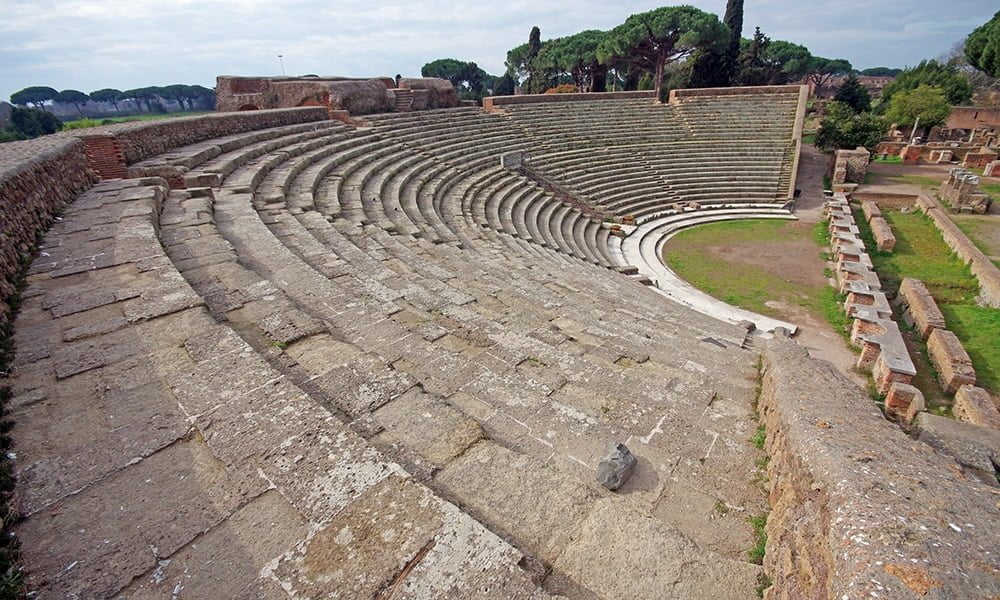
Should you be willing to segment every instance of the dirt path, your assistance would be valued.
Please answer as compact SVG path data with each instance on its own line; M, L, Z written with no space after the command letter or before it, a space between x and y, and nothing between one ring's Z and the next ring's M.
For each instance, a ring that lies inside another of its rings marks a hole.
M786 303L775 303L774 308L781 311L782 317L795 323L800 327L796 337L800 344L808 348L811 356L830 362L843 374L863 388L867 385L867 379L854 370L856 355L826 320L798 306ZM814 224L823 220L823 180L830 159L811 144L802 144L796 187L802 190L801 198L796 202L795 213L803 224ZM785 258L783 262L791 262L787 269L798 271L811 271L822 276L822 267L815 269L816 259L808 253L797 253ZM833 265L828 263L827 267L832 269Z

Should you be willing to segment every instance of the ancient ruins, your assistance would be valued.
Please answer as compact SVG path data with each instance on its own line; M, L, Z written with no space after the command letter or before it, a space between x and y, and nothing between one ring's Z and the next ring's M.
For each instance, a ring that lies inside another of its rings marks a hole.
M947 338L933 356L956 395L956 420L928 414L911 380L915 372L844 193L827 204L837 278L861 357L900 424L886 419L864 390L788 337L796 327L710 299L664 267L659 249L682 226L740 218L792 218L806 95L804 86L680 90L661 103L649 92L496 97L465 107L439 81L222 77L218 114L104 126L0 146L2 298L18 302L10 389L21 547L29 587L41 598L755 598L997 598L1000 594L996 418ZM907 314L935 348L945 329L916 281L903 296ZM14 283L38 239L20 294ZM880 219L877 206L865 206L865 219ZM878 249L892 249L887 224Z

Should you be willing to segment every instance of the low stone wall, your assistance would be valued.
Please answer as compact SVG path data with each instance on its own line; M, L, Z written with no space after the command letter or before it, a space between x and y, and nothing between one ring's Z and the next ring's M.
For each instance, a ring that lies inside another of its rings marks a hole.
M991 598L1000 594L1000 576L993 553L1000 545L1000 530L995 526L996 500L989 487L961 473L953 460L906 436L897 426L885 420L870 398L827 363L809 358L806 350L790 339L774 338L764 351L764 370L759 408L766 431L771 512L766 527L768 537L764 566L774 585L764 594L768 600L864 598L920 599Z
M976 385L976 374L970 358L961 343L953 332L945 329L933 329L927 340L928 355L937 372L938 379L944 391L949 394L953 394L963 385Z
M1000 308L1000 270L983 252L979 250L951 220L936 201L925 195L921 195L917 200L917 206L932 219L948 246L969 266L972 273L976 276L980 286L980 292L979 301L988 306L995 308Z
M902 280L899 290L898 299L903 312L903 317L906 322L916 328L922 339L926 340L934 329L945 329L945 319L933 298L922 281L907 277Z
M804 88L805 93L809 93L807 86L797 85L774 85L770 86L754 86L732 87L700 88L694 88L674 89L670 91L669 96L671 103L676 99L701 96L752 95L763 95L781 93L802 93Z
M881 211L877 204L871 200L863 200L861 203L863 213L865 216L866 220L871 221L872 218L882 216Z
M130 122L68 132L60 135L82 139L86 145L88 154L99 175L108 178L125 176L124 170L126 166L178 147L218 137L278 126L325 120L330 117L325 107L302 107L298 108L223 113L141 122Z
M863 183L870 163L870 152L861 146L853 150L836 149L831 167L830 177L833 185L848 183L854 183L859 184Z
M414 110L422 110L459 107L461 103L456 90L450 81L437 78L401 78L399 88L414 90Z
M483 99L483 108L487 111L493 111L497 107L512 105L518 105L538 103L555 103L623 99L655 99L655 91L627 91L625 92L577 93L563 94L540 94L509 96L501 96L487 97Z
M6 321L9 315L8 301L16 290L14 282L22 266L21 257L32 253L39 235L47 229L56 214L79 193L96 182L96 176L88 166L83 142L74 138L55 136L47 136L33 140L0 144L0 322Z

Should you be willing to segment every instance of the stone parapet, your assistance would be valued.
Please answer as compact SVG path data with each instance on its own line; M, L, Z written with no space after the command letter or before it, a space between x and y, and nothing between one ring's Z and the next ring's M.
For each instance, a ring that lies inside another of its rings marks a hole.
M75 138L56 136L45 136L38 139L0 144L0 324L8 318L10 297L16 292L16 279L23 265L34 249L40 234L46 230L60 210L78 194L96 181L96 176L88 166L84 144Z
M927 339L927 348L929 357L937 372L940 384L946 393L953 394L963 385L976 385L976 374L970 358L961 343L953 332L945 329L933 329Z
M982 388L967 384L959 387L956 393L952 409L955 416L958 420L980 426L1000 430L1000 414L989 393Z
M541 103L559 103L589 101L628 99L655 99L655 91L629 91L624 92L577 93L561 94L539 94L508 96L492 96L483 98L483 109L490 113L501 106Z
M218 137L273 127L325 120L330 117L324 107L302 107L298 108L220 113L151 121L122 123L69 132L60 135L79 138L87 145L88 153L94 152L91 159L102 177L122 177L126 166L175 148ZM112 171L118 167L122 169L121 173Z
M791 340L775 338L766 346L759 408L766 431L771 512L767 522L767 549L763 566L775 585L764 596L771 600L811 598L869 598L917 599L990 598L1000 594L1000 581L991 552L1000 546L1000 530L993 526L996 516L994 489L962 474L952 460L923 443L909 439L897 426L885 420L867 395L828 364L809 358L807 351Z
M926 340L934 329L945 329L945 319L933 298L922 281L908 277L903 279L900 285L898 299L903 310L903 318L909 324L915 326L922 339Z
M881 210L875 202L871 200L863 200L861 204L863 213L864 213L866 220L871 221L872 218L882 216Z

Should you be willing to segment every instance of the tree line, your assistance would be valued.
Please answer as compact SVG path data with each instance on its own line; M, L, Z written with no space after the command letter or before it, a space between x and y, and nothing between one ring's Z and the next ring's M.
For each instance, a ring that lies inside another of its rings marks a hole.
M214 90L198 85L173 84L166 86L151 86L126 90L107 88L96 90L88 94L78 90L68 89L60 91L48 86L33 86L25 88L11 95L10 100L13 105L28 106L40 109L55 103L71 104L83 115L82 107L89 101L110 103L117 112L121 112L118 102L133 101L142 110L144 105L146 112L156 112L160 107L160 99L176 101L182 109L193 109L196 104L214 106Z

